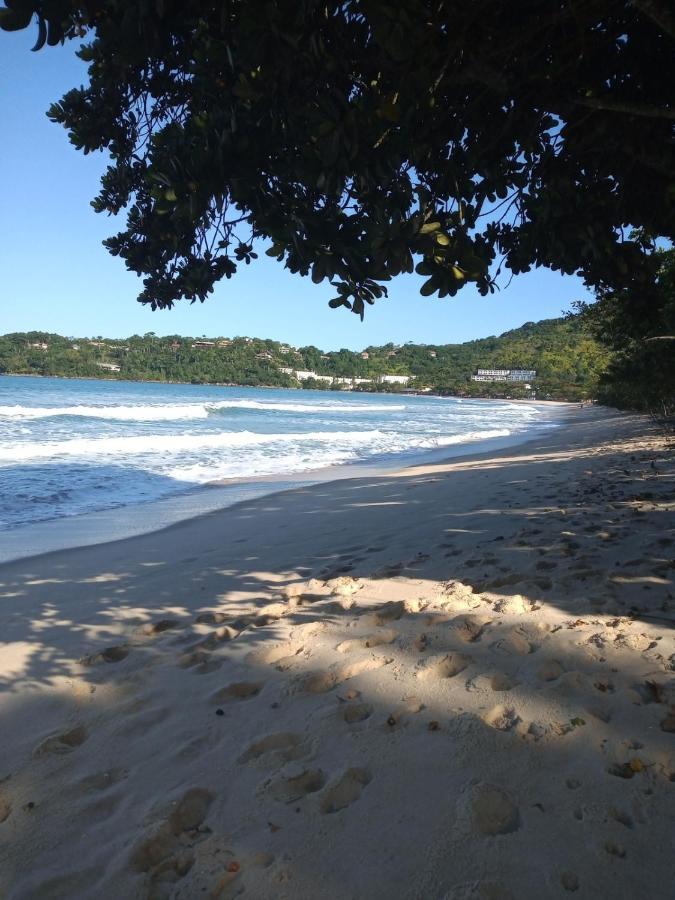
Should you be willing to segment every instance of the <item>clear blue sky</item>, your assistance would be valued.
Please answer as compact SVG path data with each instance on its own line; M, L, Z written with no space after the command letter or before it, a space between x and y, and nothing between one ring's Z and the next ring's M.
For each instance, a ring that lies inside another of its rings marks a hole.
M36 30L0 35L0 100L3 112L3 134L0 143L0 333L35 329L79 336L122 336L153 331L158 334L215 335L247 335L273 338L300 346L312 343L324 349L359 348L372 344L415 342L439 343L458 342L500 333L528 321L557 316L587 294L579 279L541 270L514 278L508 288L484 299L469 285L454 299L421 298L417 276L405 276L390 284L390 297L367 310L364 324L346 310L330 310L326 304L334 289L287 273L280 264L265 257L220 285L205 304L182 304L169 311L153 312L135 301L142 283L101 246L101 240L120 229L124 223L94 213L90 206L106 163L102 154L84 156L71 146L63 129L49 122L44 114L50 103L85 80L85 68L74 55L75 44L30 53Z

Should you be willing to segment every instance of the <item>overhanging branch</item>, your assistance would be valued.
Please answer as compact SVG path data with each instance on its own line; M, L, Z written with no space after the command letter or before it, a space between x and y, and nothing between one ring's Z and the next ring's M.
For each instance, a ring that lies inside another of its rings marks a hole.
M575 105L583 106L592 109L650 118L665 118L671 120L675 120L675 110L667 108L657 107L631 103L594 98L579 98L574 100Z
M653 20L662 29L673 38L675 38L675 14L673 11L673 6L671 2L662 3L660 0L632 0L634 6L641 12Z

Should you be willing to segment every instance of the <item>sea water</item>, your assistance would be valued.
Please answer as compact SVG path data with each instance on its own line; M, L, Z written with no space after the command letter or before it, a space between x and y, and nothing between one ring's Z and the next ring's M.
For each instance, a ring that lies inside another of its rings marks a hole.
M267 476L267 484L283 484L288 476L359 464L404 465L429 451L447 448L472 452L484 441L497 438L522 439L556 421L541 405L421 396L8 376L0 376L0 550L3 533L31 524L131 506L202 491L205 485L235 479L240 486Z

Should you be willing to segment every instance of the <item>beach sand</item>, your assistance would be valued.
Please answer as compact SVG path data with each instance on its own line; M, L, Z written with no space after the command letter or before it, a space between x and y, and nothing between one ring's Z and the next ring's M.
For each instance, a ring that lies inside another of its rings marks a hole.
M13 900L238 897L260 900L441 900L529 898L672 898L675 887L675 453L664 436L645 418L588 408L570 413L566 426L514 448L274 494L132 539L20 560L0 566L0 896Z

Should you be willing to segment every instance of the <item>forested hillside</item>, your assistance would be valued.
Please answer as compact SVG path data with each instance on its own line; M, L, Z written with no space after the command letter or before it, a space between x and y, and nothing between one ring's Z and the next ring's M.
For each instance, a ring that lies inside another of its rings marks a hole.
M577 316L526 324L504 334L460 344L419 345L415 344L372 346L358 352L345 349L326 353L313 346L294 348L276 341L244 337L226 338L158 337L152 333L123 339L75 338L40 332L6 334L0 338L0 373L186 382L298 387L298 380L288 370L303 370L326 376L374 379L385 374L411 375L410 389L474 396L514 397L530 395L521 384L471 382L471 376L477 368L536 368L537 377L531 386L540 398L575 399L594 396L598 378L610 360L609 352L594 340ZM401 390L398 386L373 383L357 385L359 390ZM328 383L309 379L302 383L306 387L329 387Z

